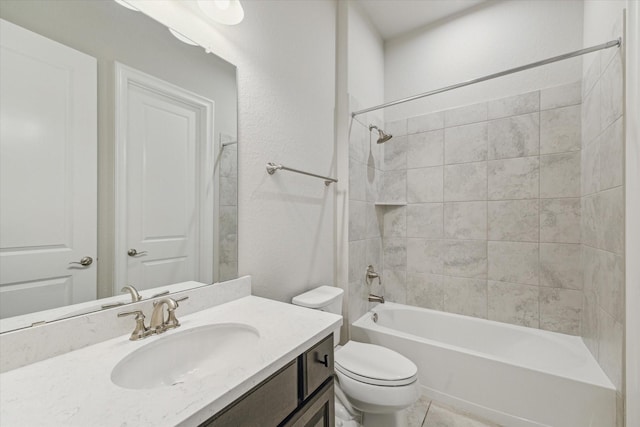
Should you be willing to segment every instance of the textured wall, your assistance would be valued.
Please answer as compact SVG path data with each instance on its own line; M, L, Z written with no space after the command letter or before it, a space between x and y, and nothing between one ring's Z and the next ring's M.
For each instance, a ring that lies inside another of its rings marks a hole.
M293 296L320 284L334 284L334 218L335 186L325 187L322 180L282 171L270 176L266 173L265 164L271 161L322 175L335 175L334 134L336 32L336 5L334 1L314 0L302 1L244 1L245 19L236 26L209 24L180 1L153 2L134 0L136 6L237 66L238 88L238 268L241 275L253 275L253 294L289 302Z
M385 291L388 298L403 303L571 334L579 335L582 305L582 276L580 270L580 83L561 86L388 123L386 127L396 136L385 144L385 170L381 199L396 202L406 201L406 206L385 208L382 225Z
M585 74L583 84L584 103L582 109L583 134L582 143L582 222L581 226L582 240L582 269L584 276L584 306L582 335L587 345L618 390L618 425L622 425L623 355L623 339L625 314L624 293L624 181L623 63L621 53L617 48L595 54Z
M559 1L538 0L534 1L508 1L486 2L467 13L458 14L448 19L390 40L385 45L385 100L389 101L442 87L582 48L582 1ZM533 89L555 86L580 80L582 72L582 60L577 58L483 83L387 109L385 119L394 120L527 92Z

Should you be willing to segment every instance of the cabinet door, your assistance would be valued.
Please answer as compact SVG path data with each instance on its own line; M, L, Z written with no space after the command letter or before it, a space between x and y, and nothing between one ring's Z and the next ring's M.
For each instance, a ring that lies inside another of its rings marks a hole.
M335 427L334 381L332 377L315 395L298 410L290 420L284 423L281 427Z
M331 334L309 350L303 354L303 392L302 399L305 400L313 393L330 377L334 374L334 360L333 335Z

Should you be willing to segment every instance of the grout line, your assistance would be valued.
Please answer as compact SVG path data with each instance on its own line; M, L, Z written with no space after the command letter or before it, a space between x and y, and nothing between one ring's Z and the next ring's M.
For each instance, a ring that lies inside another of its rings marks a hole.
M427 411L426 409L425 415L422 422L420 426L423 427L424 427L427 420L427 419L431 405L433 401L431 400L430 400L427 406Z

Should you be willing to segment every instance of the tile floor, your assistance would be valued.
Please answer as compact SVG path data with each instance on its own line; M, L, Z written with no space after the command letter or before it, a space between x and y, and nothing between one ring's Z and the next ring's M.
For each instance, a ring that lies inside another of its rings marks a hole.
M500 427L499 425L483 420L470 414L465 414L443 404L431 400L423 394L418 401L413 405L406 409L407 415L408 427Z

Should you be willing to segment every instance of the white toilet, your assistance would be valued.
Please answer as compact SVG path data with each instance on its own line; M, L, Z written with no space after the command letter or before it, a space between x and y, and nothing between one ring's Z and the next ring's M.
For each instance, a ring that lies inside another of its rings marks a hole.
M336 397L346 396L347 402L342 402L347 408L350 406L363 413L363 427L403 427L407 424L402 410L417 401L420 392L417 380L417 367L412 361L392 350L381 346L351 341L340 347L338 346L340 329L334 331L335 369L338 379L336 390ZM337 314L341 314L343 293L342 289L329 286L321 286L293 298L292 304Z

